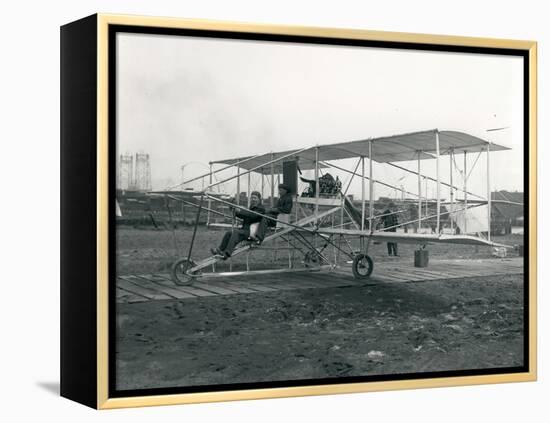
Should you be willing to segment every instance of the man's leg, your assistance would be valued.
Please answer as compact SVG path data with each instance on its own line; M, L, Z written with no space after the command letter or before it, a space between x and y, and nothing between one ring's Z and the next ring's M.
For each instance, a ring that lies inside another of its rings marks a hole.
M265 237L266 232L267 228L267 220L266 218L262 218L260 222L260 224L256 234L256 237L261 243Z
M229 241L231 237L231 231L226 231L223 236L219 247L215 248L211 248L210 251L214 256L225 255L224 251L227 247Z
M224 252L230 257L236 245L240 242L248 238L249 234L249 230L237 229L239 230L234 230L230 237Z
M232 233L231 231L226 231L221 241L219 248L221 251L225 251L226 248L231 237Z
M277 222L276 221L271 219L267 219L268 221L268 226L271 227L275 227L277 226ZM269 213L269 216L274 219L277 219L278 217L278 213Z
M392 243L388 242L387 244L387 248L388 254L390 257L392 254Z
M398 252L397 243L392 243L393 254L394 256L398 256Z

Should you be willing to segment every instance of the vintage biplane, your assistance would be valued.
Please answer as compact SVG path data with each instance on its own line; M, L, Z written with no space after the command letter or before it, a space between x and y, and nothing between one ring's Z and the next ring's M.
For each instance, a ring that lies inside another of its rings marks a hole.
M185 285L203 277L306 271L337 268L343 261L350 264L355 278L367 278L372 274L374 266L368 249L372 242L393 242L417 244L421 248L434 243L463 244L504 248L508 247L491 240L491 202L490 163L491 152L510 149L463 132L434 129L391 136L330 144L279 152L272 152L237 158L210 162L210 172L182 183L189 183L201 178L209 177L209 184L202 190L194 192L195 202L180 198L196 207L195 223L187 254L172 265L172 277L175 283ZM293 188L294 206L290 215L274 217L257 213L259 217L272 221L272 230L266 236L261 245L246 241L237 246L230 260L241 254L246 254L246 270L216 272L216 264L222 259L218 256L211 256L195 262L192 255L201 213L207 213L207 227L235 227L235 217L225 210L247 209L248 204L241 204L240 180L246 176L248 180L248 202L250 197L250 179L252 174L261 176L262 198L266 184L273 204L277 182L282 180ZM391 227L378 228L377 221L385 215L375 210L375 185L398 189L414 199L415 219L401 222L394 226L412 228L406 232L390 231ZM282 242L292 254L301 256L300 266L295 264L289 251L288 265L284 268L251 270L248 258L249 253ZM373 174L373 161L415 176L419 182L417 192L410 192L378 179ZM486 155L486 197L468 191L468 177L482 155ZM338 191L324 192L320 185L326 169L335 169L349 175L349 180L338 186ZM468 215L479 206L486 210L485 229L468 228ZM303 195L299 192L297 175L304 171L313 172L312 187ZM360 204L351 200L347 194L353 178L359 178L361 183ZM217 189L230 181L237 186L235 200L222 196ZM422 174L422 163L426 160L435 160L435 177ZM450 159L449 180L444 182L440 170L444 155ZM421 187L428 179L437 186L435 198L429 199L426 190ZM453 180L458 159L463 158L460 186ZM214 182L212 177L230 169L236 170L237 174ZM353 169L348 169L336 163L345 159L354 159ZM179 199L178 192L166 191L157 194ZM398 163L411 161L416 164L416 170L409 169ZM442 219L450 223L450 230L442 231ZM449 190L449 197L445 202L441 195L443 189ZM472 168L468 168L468 157L475 158ZM216 215L226 222L216 222ZM435 207L426 207L430 200Z

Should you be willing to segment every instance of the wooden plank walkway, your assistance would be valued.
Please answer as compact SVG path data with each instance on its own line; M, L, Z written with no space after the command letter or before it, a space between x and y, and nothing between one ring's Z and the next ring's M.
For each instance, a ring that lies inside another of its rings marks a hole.
M256 275L220 278L201 278L189 286L176 286L167 274L126 275L117 277L116 302L121 303L134 303L150 301L175 299L182 300L196 299L202 297L273 292L281 290L306 289L316 289L351 286L359 286L375 283L412 283L432 280L477 277L511 274L523 274L523 258L516 258L472 260L431 260L428 268L416 268L410 263L402 261L376 262L372 276L366 280L358 280L353 277L350 266L339 268L332 271L324 271L285 273L266 275Z

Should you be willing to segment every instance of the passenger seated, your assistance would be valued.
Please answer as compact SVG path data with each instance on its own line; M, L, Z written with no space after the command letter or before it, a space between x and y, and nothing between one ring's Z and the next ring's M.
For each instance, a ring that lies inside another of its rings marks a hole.
M279 191L279 198L274 208L270 208L266 211L266 215L274 219L263 218L261 221L259 229L256 238L259 244L262 242L268 227L273 227L277 226L277 222L273 219L289 222L290 213L291 213L293 205L293 200L290 188L289 186L283 183L278 185Z
M226 231L218 248L211 248L212 254L223 258L224 260L230 257L236 245L240 242L249 238L251 234L251 225L253 225L261 222L263 217L240 208L235 215L242 219L242 227L231 231ZM250 199L250 210L257 213L265 214L265 209L261 203L261 194L256 191L252 191Z

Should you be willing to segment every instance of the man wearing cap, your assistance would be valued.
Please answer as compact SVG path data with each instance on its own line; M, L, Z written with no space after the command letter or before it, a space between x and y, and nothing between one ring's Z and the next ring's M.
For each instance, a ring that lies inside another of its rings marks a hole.
M284 214L290 214L293 205L293 201L292 196L290 192L291 191L289 186L283 183L278 185L279 194L279 198L276 203L275 207L268 209L267 212L269 214L273 214L276 216L281 213Z
M218 248L212 248L211 251L213 255L221 256L225 259L231 256L235 247L238 243L247 239L250 237L250 226L263 220L262 216L257 214L265 214L265 209L261 202L261 194L257 191L252 191L250 199L250 211L243 209L238 209L235 214L238 217L242 219L242 224L241 228L226 232Z
M261 222L260 227L256 236L257 240L261 243L265 235L266 230L268 226L275 227L277 222L273 220L274 219L278 219L279 214L283 214L286 218L290 215L293 205L293 200L290 187L284 183L278 184L279 196L277 202L274 207L268 209L266 212L267 215L273 218L273 219L269 219L263 218Z

